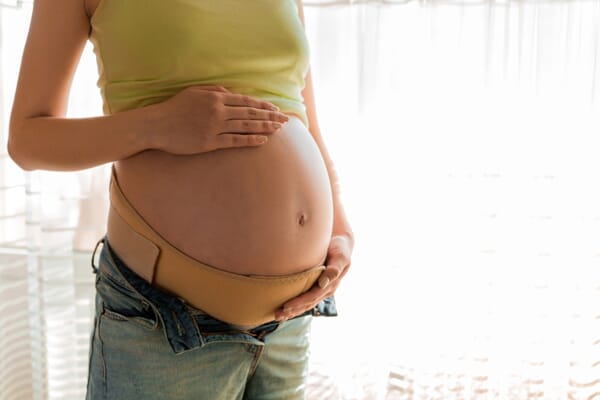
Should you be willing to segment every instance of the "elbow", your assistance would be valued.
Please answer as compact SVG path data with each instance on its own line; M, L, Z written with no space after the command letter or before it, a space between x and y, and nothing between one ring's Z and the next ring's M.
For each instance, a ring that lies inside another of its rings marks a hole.
M36 169L32 164L30 159L27 155L28 153L26 147L16 139L19 135L15 129L9 129L9 133L7 141L7 152L9 156L16 165L22 169L26 171L32 171Z
M27 158L23 156L22 151L15 148L15 147L9 139L7 147L7 151L9 156L15 164L23 170L28 171L32 171L36 169L27 162Z

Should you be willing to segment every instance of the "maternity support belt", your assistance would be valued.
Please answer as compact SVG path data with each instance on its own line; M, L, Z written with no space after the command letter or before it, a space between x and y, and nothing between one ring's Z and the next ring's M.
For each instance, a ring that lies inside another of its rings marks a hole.
M275 311L288 300L308 290L318 278L326 266L320 265L295 274L270 276L258 275L241 275L222 270L203 263L183 253L164 239L142 218L125 197L118 184L113 165L110 183L110 205L107 228L107 236L110 246L129 268L152 285L184 300L192 306L201 310L215 318L231 324L243 326L254 326L273 320Z

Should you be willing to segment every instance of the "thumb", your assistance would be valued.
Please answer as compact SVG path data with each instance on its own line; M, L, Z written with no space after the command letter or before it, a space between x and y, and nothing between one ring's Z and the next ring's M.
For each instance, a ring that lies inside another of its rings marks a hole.
M339 277L344 267L343 262L343 258L339 257L326 267L326 268L321 274L318 280L318 284L321 289L325 289L329 284L332 281Z

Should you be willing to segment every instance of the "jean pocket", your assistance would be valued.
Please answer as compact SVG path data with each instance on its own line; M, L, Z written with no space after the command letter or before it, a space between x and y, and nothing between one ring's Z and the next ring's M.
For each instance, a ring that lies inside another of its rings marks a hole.
M103 303L102 314L106 317L113 320L127 322L131 322L142 326L147 329L152 330L157 329L159 320L153 307L142 297L138 293L118 282L100 269L96 282L96 290Z

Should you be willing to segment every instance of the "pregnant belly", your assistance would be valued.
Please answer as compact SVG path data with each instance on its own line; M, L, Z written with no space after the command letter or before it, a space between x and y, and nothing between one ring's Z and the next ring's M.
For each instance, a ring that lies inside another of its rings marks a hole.
M278 275L302 271L323 262L325 258L333 225L333 209L330 182L325 165L315 141L298 117L289 114L290 120L265 144L258 147L230 148L188 156L181 156L155 150L147 150L125 159L115 162L115 169L123 193L149 225L174 246L197 260L234 273Z

